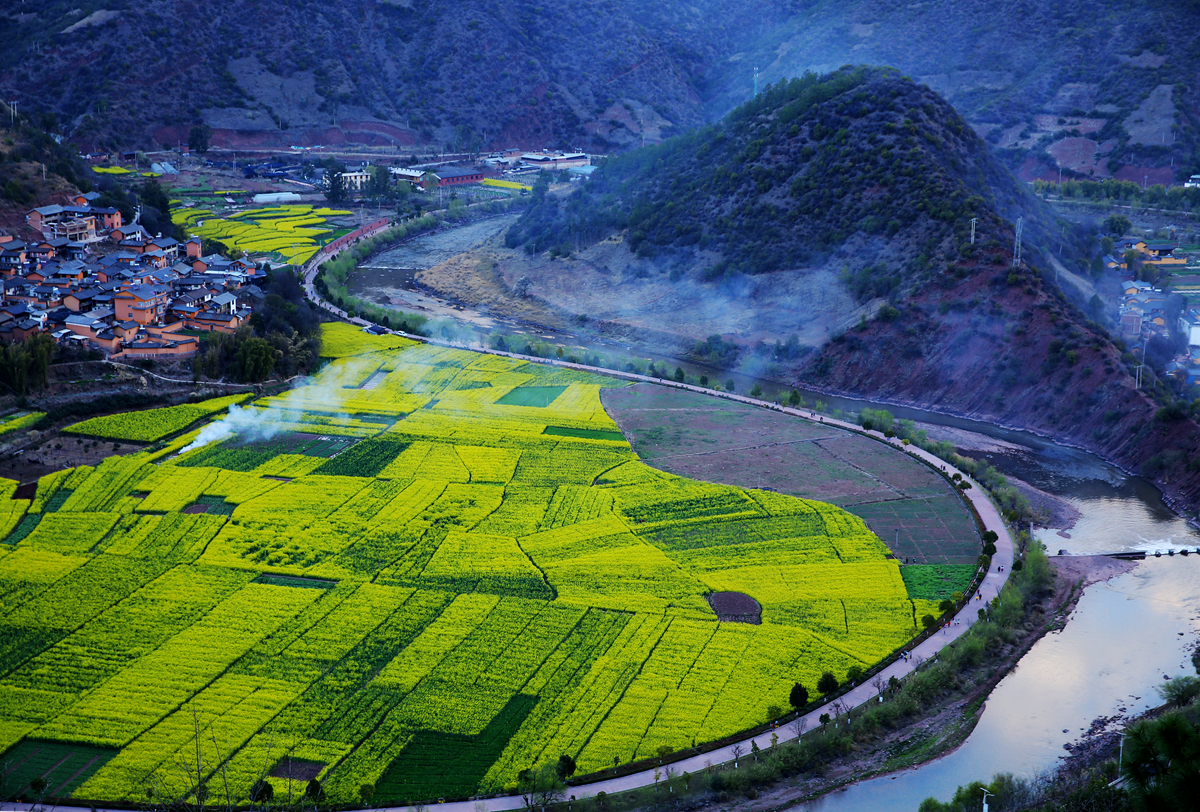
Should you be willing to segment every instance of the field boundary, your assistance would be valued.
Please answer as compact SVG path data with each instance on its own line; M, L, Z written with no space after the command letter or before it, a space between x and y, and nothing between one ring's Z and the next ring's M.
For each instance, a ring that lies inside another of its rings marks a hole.
M390 330L358 317L351 318L319 296L311 282L320 264L332 257L316 254L304 274L306 293L315 304L365 329L407 337L423 343L591 373L627 381L652 384L700 394L782 413L820 424L824 424L875 440L921 461L950 482L952 473L957 473L972 486L967 491L954 487L974 518L979 531L994 530L999 538L988 571L972 585L978 600L997 598L1011 571L1015 545L1012 534L983 486L961 471L927 451L855 424L802 409L640 374L486 348L469 347L461 343ZM655 785L662 778L662 769L667 766L676 771L696 772L721 763L734 762L754 746L764 751L772 746L771 737L782 743L799 737L794 732L779 734L785 728L766 725L711 744L709 748L690 750L695 754L660 765L657 760L629 764L612 777L571 785L568 791L576 799L590 798L600 793L611 794ZM945 624L917 635L905 650L910 656L902 660L896 654L876 672L886 680L891 677L902 678L967 632L974 623L969 612L961 612L960 625L952 625L947 616ZM833 704L852 710L876 698L876 691L868 684L862 683L802 715L808 727L816 727L822 713L838 714ZM498 812L526 808L525 800L520 796L498 796L437 804L448 812ZM418 812L424 805L385 807L389 812Z

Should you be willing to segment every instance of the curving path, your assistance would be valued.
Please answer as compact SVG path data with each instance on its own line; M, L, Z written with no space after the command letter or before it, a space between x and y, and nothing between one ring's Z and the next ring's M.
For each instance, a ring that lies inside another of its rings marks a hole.
M980 606L998 596L1008 577L1014 558L1014 541L1009 529L981 485L964 472L958 471L973 486L962 493L974 507L985 529L995 531L999 536L991 567L972 599L959 615L912 649L910 659L896 661L879 672L885 681L894 676L900 679L912 672L922 661L935 659L939 651L962 636L978 618L973 604ZM626 372L484 348L470 347L475 351L553 366L558 366L640 382L647 382L740 402L853 431L891 445L950 475L956 471L949 463L915 446L905 446L899 438L885 438L881 432L863 430L861 426L801 409L783 406L731 393L716 392L707 388ZM668 774L694 773L712 765L734 762L749 754L752 742L762 750L770 749L772 732L783 742L798 739L796 725L790 722L776 730L743 739L720 748L666 765L659 770L652 769L591 783L569 787L568 795L578 799L652 786ZM806 714L799 726L802 731L820 727L819 717L826 713L836 718L835 703L851 710L877 699L878 694L870 684L863 683L831 702L823 704ZM478 800L438 804L436 809L448 812L478 812L523 809L526 804L521 796L504 796ZM305 289L313 303L346 319L345 313L322 299L313 285L318 266L333 255L316 254L304 272ZM442 346L465 348L462 343L402 334L419 341ZM416 812L417 807L387 807L387 812ZM362 326L377 326L360 318L347 319Z
M568 788L567 795L581 800L603 791L608 794L652 786L669 775L695 773L713 765L731 763L749 755L752 741L762 750L770 750L772 732L780 743L798 739L797 726L803 731L820 727L819 717L825 713L837 718L836 703L843 710L857 708L878 698L873 686L865 683L807 713L799 724L791 722L773 731L747 737L720 748L653 769ZM985 528L997 532L996 555L976 594L960 614L957 625L952 621L912 649L910 659L893 662L879 673L886 682L890 677L903 678L926 660L935 660L940 650L962 636L978 617L974 607L997 597L1010 572L1014 557L1014 543L1011 533L980 484L959 471L973 486L962 494L972 503ZM904 446L898 438L885 438L879 431L864 431L860 426L801 409L779 405L743 396L637 374L483 348L468 349L535 363L570 368L638 382L646 382L728 399L853 431L891 445L950 475L957 470L936 456L914 446ZM339 253L322 251L313 256L303 269L303 282L307 297L316 305L362 327L378 326L361 318L353 318L320 297L313 284L320 264ZM437 804L437 810L447 812L500 812L527 808L523 798L519 795ZM53 809L63 812L118 812L102 808L55 805ZM425 343L467 349L460 343L403 334ZM49 808L45 805L14 803L3 808L26 812ZM416 812L429 809L426 804L407 807L387 807L385 812ZM367 238L385 229L386 225L362 236Z

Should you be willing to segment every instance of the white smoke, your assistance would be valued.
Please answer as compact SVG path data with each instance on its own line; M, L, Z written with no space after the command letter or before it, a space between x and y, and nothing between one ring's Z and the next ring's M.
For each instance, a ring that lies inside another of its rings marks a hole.
M212 443L224 441L236 435L244 442L267 441L283 431L295 428L299 421L296 413L275 408L261 409L251 406L232 405L227 416L203 427L195 439L180 452L185 453Z
M302 414L307 411L316 411L327 414L339 410L348 394L355 391L354 387L359 385L381 364L378 357L348 359L334 363L315 376L305 379L304 383L289 392L267 408L231 405L228 415L203 427L195 439L179 453L185 453L215 442L219 442L235 437L242 443L268 441L284 431L308 430L320 433L320 426L302 423ZM338 414L336 420L349 419L346 414Z

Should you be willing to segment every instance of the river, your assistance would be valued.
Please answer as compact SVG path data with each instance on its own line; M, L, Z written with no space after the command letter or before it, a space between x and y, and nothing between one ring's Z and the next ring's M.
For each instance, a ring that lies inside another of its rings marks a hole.
M1188 655L1200 629L1200 555L1167 556L1167 550L1200 547L1200 534L1171 512L1151 483L1127 475L1093 455L1059 445L1032 434L911 408L888 407L897 417L970 431L1003 441L1001 450L967 453L986 459L1000 470L1067 501L1081 514L1070 531L1042 530L1037 534L1051 553L1082 554L1131 550L1165 553L1161 558L1151 557L1126 574L1086 589L1064 629L1041 638L989 697L976 729L961 747L943 758L892 776L865 781L794 809L827 812L898 812L915 809L926 796L948 801L957 786L1004 771L1027 777L1053 769L1067 744L1077 739L1099 716L1129 716L1162 703L1155 689L1165 677L1193 672ZM619 353L672 370L678 365L690 376L706 375L715 382L733 380L738 392L759 384L768 400L785 389L781 384L664 357L641 354L611 342L584 340L572 334L528 330L428 297L428 310L445 316L467 346L480 344L492 330L526 334L583 353ZM411 291L412 271L446 258L447 249L466 250L462 240L436 235L415 240L372 260L371 284ZM849 412L874 403L809 392L806 397ZM495 232L493 225L476 229L481 239Z

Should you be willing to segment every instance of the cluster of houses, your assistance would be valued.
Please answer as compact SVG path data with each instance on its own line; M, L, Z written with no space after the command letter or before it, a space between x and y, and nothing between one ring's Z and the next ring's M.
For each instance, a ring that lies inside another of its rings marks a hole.
M1138 238L1126 238L1115 242L1112 253L1103 257L1106 269L1118 273L1133 275L1133 270L1128 267L1125 258L1131 250L1136 256L1138 263L1156 267L1161 270L1177 270L1187 266L1187 258L1176 254L1177 244L1169 241L1154 241Z
M1128 237L1114 243L1113 252L1103 258L1106 269L1123 276L1123 299L1120 306L1120 330L1123 337L1129 340L1147 340L1155 335L1169 337L1170 329L1167 323L1166 304L1167 294L1150 283L1134 279L1135 272L1126 261L1126 256L1132 253L1136 258L1135 262L1145 266L1156 266L1160 271L1186 268L1187 257L1176 256L1176 243Z
M266 276L250 262L216 255L202 256L200 239L194 238L182 244L171 238L148 234L139 224L123 225L120 213L92 207L87 195L80 195L65 206L44 206L28 212L26 221L43 235L43 240L26 242L13 236L0 234L0 341L21 341L45 332L62 344L97 348L110 356L141 358L190 355L198 349L197 332L234 333L264 296L257 284Z
M1186 354L1179 357L1167 365L1166 373L1178 377L1190 387L1200 381L1200 308L1189 308L1179 315L1178 324L1178 329L1187 339L1188 346Z
M1120 307L1120 333L1128 341L1143 343L1157 336L1170 340L1172 327L1188 338L1188 350L1166 365L1165 373L1178 378L1190 386L1200 381L1200 308L1187 309L1179 315L1177 324L1170 325L1167 306L1168 292L1148 282L1136 280L1123 258L1130 252L1134 252L1138 264L1156 266L1161 270L1181 271L1187 267L1187 257L1178 255L1176 243L1132 238L1115 242L1113 255L1103 257L1108 270L1123 274L1123 295Z

